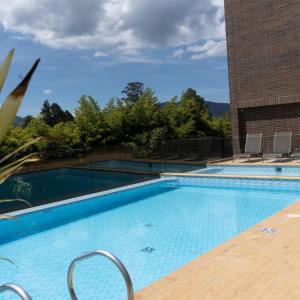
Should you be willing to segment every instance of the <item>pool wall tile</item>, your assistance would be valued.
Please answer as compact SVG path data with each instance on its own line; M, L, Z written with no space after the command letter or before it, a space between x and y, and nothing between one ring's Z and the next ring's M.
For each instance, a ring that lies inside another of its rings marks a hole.
M177 182L174 180L163 180L159 179L145 183L132 185L125 188L120 188L109 191L62 201L56 203L18 212L11 214L17 217L13 219L3 220L0 223L0 245L9 242L31 235L84 218L97 214L101 212L134 202L143 200L148 197L166 192L177 187Z

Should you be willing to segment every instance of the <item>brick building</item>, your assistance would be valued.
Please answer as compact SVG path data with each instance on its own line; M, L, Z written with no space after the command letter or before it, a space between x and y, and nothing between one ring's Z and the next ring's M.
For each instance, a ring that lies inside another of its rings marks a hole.
M293 131L293 149L300 151L300 0L225 0L225 12L227 36L228 57L231 105L231 113L233 132L233 137L245 137L247 133L263 132L264 137L263 150L269 152L272 148L272 136L275 131ZM244 148L244 138L234 143L234 152Z

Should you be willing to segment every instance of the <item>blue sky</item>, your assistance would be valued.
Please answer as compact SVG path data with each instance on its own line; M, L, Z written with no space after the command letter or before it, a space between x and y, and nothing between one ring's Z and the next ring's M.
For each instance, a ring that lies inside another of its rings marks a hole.
M219 102L229 102L228 89L227 66L223 6L223 2L219 0L166 0L162 5L161 1L138 0L25 0L15 0L10 4L3 0L0 0L0 14L0 56L2 60L11 48L17 49L9 76L2 94L2 99L11 91L37 57L41 57L42 61L34 77L19 114L38 114L44 99L57 102L65 109L73 110L82 94L92 95L103 107L112 96L120 97L126 82L139 81L154 89L160 101L166 101L191 86L208 100ZM87 11L90 17L86 20Z

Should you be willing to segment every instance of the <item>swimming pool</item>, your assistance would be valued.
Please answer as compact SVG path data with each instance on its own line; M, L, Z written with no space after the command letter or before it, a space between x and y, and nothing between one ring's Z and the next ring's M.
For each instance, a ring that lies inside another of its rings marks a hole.
M300 166L286 166L278 165L274 166L256 165L239 166L229 165L210 165L205 168L198 170L192 173L217 174L242 175L276 176L300 176Z
M300 198L299 181L286 180L234 179L210 178L179 178L160 179L146 183L79 198L74 201L64 201L59 205L53 204L43 209L33 209L32 213L19 212L17 220L0 221L0 255L14 260L18 268L6 263L1 263L0 282L15 282L24 287L34 299L53 300L62 300L69 299L66 280L68 266L75 257L87 251L98 249L110 251L119 257L127 268L132 278L135 291L139 290L169 273L179 268L188 262L287 206ZM121 276L114 266L104 258L94 258L79 265L75 271L74 282L79 299L125 299L126 295L125 287ZM2 294L0 299L8 300L17 299L8 294Z
M151 162L136 161L126 160L105 160L101 161L97 161L89 163L84 165L92 168L113 169L133 171L138 171L155 172L159 173L166 172L186 172L196 170L203 167L200 165L179 163Z
M35 206L73 197L80 195L89 194L98 191L105 190L155 178L155 176L139 174L132 174L117 172L109 172L85 170L70 168L61 168L52 170L36 172L26 173L10 177L5 183L0 185L0 199L13 199L20 198L28 200L32 206ZM6 206L0 204L0 212L10 211L25 208L25 204L17 202L6 204Z

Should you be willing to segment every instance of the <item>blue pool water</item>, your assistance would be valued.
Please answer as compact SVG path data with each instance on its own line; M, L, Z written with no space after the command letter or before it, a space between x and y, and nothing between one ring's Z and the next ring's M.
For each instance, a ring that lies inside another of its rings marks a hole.
M262 175L277 176L300 176L300 166L283 166L279 165L275 166L260 166L256 165L250 166L249 165L245 166L223 165L210 165L194 173L217 174L221 174L244 175L259 175L264 176Z
M81 200L71 204L66 204L19 216L17 220L4 221L0 223L0 241L5 243L0 246L0 256L10 257L17 264L16 268L5 262L1 262L0 283L13 282L20 284L32 295L33 299L54 300L69 300L66 281L68 267L73 258L87 251L98 249L104 249L110 251L119 257L128 269L133 281L134 289L139 290L169 273L179 268L190 261L280 210L300 198L300 187L298 181L242 179L179 178L172 180L162 180L136 188ZM112 264L103 258L95 258L79 264L75 272L74 280L79 299L107 299L112 300L125 299L126 295L125 287L120 274ZM1 299L10 300L17 298L8 293L1 295ZM152 248L153 252L141 251L147 247Z
M155 178L155 176L147 175L133 174L117 172L109 172L85 170L69 168L60 168L60 169L22 174L10 177L5 183L0 185L0 199L13 199L20 198L28 200L32 206L35 206L73 197L80 195L89 194L96 191L105 190L138 182ZM26 207L23 203L15 202L0 206L0 212L22 209Z
M201 168L202 166L197 165L180 163L150 162L137 161L123 160L106 160L104 161L99 161L93 162L85 166L88 166L94 168L113 169L124 170L139 171L156 172L160 173L165 172L186 172L196 170Z

